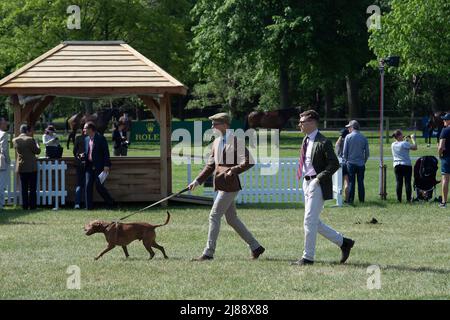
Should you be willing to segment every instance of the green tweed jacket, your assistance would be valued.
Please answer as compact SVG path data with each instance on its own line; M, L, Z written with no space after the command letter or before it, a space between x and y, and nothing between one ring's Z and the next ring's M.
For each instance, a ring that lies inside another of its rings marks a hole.
M334 151L331 141L318 132L316 136L314 141L311 155L312 159L312 163L313 167L317 174L317 179L319 180L324 200L328 200L333 198L332 181L332 176L340 167L338 159Z

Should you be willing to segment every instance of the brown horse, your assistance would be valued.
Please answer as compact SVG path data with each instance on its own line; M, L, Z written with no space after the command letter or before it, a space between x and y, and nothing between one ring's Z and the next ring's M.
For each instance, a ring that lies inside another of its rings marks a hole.
M70 141L75 142L75 137L78 129L82 129L86 122L93 122L96 127L98 132L103 135L107 128L110 121L113 117L118 121L119 115L118 110L110 108L98 111L93 114L87 114L79 113L75 114L66 120L66 128L71 131L68 137L67 144L67 149L69 149Z
M444 127L444 123L442 119L442 116L444 116L446 112L440 111L436 111L438 112L432 112L428 121L427 125L428 135L425 139L425 142L430 145L431 144L431 140L434 130L437 129L437 142L439 142L439 138L442 130Z
M254 111L249 114L246 118L245 123L244 130L251 128L255 128L276 129L280 130L285 127L289 119L301 112L301 107L296 108L282 109L278 110L265 112L261 111Z

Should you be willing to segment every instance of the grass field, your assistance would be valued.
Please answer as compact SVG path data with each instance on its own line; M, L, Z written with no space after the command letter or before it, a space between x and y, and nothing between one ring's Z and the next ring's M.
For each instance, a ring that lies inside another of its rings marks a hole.
M97 261L92 260L106 245L103 235L84 236L82 228L87 221L99 218L107 220L116 219L137 208L129 207L114 211L39 210L31 213L10 207L0 213L0 299L450 299L450 209L439 209L435 203L409 205L395 203L392 162L388 161L388 200L383 202L378 199L378 161L369 160L366 172L366 203L349 207L335 208L332 201L328 202L321 216L322 220L357 241L347 264L339 266L340 250L322 237L318 236L315 266L304 268L290 266L289 262L298 259L303 249L303 204L244 205L238 208L239 215L256 237L267 250L258 261L251 261L249 249L223 220L215 260L203 263L190 262L191 258L200 255L206 242L209 208L204 206L183 206L174 204L169 207L172 217L170 224L157 230L157 241L164 246L170 259L164 260L159 251L151 262L141 242L134 242L129 247L130 258L125 259L121 249L116 248ZM67 267L77 265L81 271L81 290L66 289ZM157 208L134 216L130 221L164 222L166 210ZM368 290L367 285L367 268L370 264L380 267L381 290ZM298 156L298 139L287 134L282 137L282 156ZM185 186L185 167L174 166L174 190ZM414 155L435 154L435 149L422 144ZM367 224L373 217L379 220L380 224ZM372 155L377 156L377 145L371 146ZM390 156L389 146L385 147L388 156Z

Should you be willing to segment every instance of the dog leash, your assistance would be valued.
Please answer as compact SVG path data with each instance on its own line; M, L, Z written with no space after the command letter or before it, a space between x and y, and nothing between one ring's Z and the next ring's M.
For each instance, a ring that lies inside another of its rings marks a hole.
M186 187L186 188L182 190L177 193L173 194L158 201L154 203L153 204L139 210L124 217L120 218L120 219L113 222L117 223L128 218L129 217L133 215L141 212L159 204L170 199L183 193L189 190L189 187Z

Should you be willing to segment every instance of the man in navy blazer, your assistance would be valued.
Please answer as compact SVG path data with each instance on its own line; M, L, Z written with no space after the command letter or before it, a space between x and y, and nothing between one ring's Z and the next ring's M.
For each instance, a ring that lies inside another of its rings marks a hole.
M109 207L114 207L115 203L105 186L100 181L98 177L102 172L109 173L111 165L108 145L105 137L101 135L97 132L95 124L91 122L85 124L84 129L87 135L85 139L86 169L86 187L85 189L86 209L89 210L93 209L93 190L94 182L97 191L105 201Z

